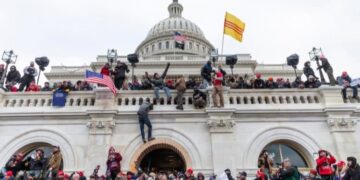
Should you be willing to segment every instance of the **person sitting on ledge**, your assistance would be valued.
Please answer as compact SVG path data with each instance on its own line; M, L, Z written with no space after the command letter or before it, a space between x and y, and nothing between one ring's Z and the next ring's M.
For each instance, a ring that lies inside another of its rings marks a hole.
M167 63L167 65L162 75L160 77L158 73L154 73L153 79L150 79L148 72L145 72L145 76L148 80L150 82L154 85L154 89L157 102L160 98L159 91L162 90L164 90L169 102L171 99L171 94L169 88L165 86L164 80L167 74L168 70L170 66L170 63Z
M344 101L347 101L348 97L347 99L347 89L350 88L353 90L353 98L359 100L358 93L358 91L357 86L351 86L352 79L351 78L346 71L344 71L341 76L341 78L343 85L342 94Z
M319 82L316 78L315 80L315 77L313 75L309 75L308 79L309 80L305 81L305 88L317 88L321 86L320 80Z

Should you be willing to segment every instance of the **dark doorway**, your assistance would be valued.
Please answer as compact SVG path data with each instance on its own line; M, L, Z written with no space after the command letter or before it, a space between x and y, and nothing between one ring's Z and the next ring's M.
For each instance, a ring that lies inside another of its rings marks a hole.
M186 167L185 163L183 159L178 153L173 150L166 148L159 148L161 149L156 149L151 151L147 154L144 157L140 162L140 166L143 171L147 173L152 172L161 172L161 171L165 172L172 171L170 172L179 171L184 172Z

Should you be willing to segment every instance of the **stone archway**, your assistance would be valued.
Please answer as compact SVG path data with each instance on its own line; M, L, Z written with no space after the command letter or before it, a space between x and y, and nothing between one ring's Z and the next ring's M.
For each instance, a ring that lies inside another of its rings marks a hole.
M129 166L131 171L137 171L136 167L145 156L150 152L154 150L163 148L172 150L178 154L179 154L185 163L185 168L190 167L192 167L192 161L188 152L178 143L172 140L163 138L159 138L149 142L141 146L134 154L131 159L130 164Z
M253 137L248 146L249 147L247 151L244 155L244 159L243 164L244 167L250 167L256 170L257 164L258 157L265 146L274 142L286 142L299 150L310 166L314 164L313 153L317 152L320 147L315 140L305 133L297 129L289 127L272 127L261 132L257 132L255 137Z
M73 150L73 147L66 137L62 134L54 130L46 129L35 129L30 131L20 134L14 138L8 141L4 146L0 147L0 164L5 164L10 157L17 152L26 150L33 147L33 145L40 144L47 144L60 146L62 152L64 165L65 170L75 170L77 166L77 161L75 153Z

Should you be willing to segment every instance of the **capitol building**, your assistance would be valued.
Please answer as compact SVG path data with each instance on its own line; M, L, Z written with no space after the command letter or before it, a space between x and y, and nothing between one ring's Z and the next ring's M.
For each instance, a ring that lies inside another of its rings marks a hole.
M212 108L211 89L205 90L210 101L205 109L195 109L193 103L193 90L186 90L184 111L177 110L174 101L157 103L149 114L153 127L153 135L156 139L144 144L141 137L137 112L141 103L147 100L154 101L153 90L126 91L121 89L115 96L107 88L97 88L92 91L69 92L65 107L52 107L52 92L24 92L8 93L0 90L0 165L4 165L12 155L18 152L32 153L36 148L43 148L49 153L52 145L60 146L63 156L63 167L66 172L84 170L86 174L91 174L96 165L101 165L100 174L105 172L108 149L112 146L124 156L121 162L122 171L136 171L137 166L145 169L149 167L164 170L184 170L191 167L196 172L202 172L207 176L213 173L219 174L228 168L234 173L245 171L254 176L258 168L258 158L262 150L267 149L277 164L287 157L303 171L315 168L315 161L319 148L331 151L337 159L344 160L348 156L360 157L360 127L358 123L360 119L360 104L353 102L344 103L341 94L341 87L324 85L317 89L224 89L225 108ZM132 72L141 80L145 73L162 72L167 63L171 63L167 78L174 79L183 76L186 80L190 78L200 78L200 69L210 59L209 52L215 48L206 37L204 31L193 22L181 16L185 7L175 0L168 6L169 16L151 27L146 37L135 49L140 61L134 70L128 74L130 79ZM261 73L265 79L269 77L295 79L294 70L285 64L260 64L248 54L237 54L238 61L234 68L234 74L242 76L246 74L252 77L257 73ZM102 66L108 61L106 55L99 55L88 67L78 66L52 66L50 72L44 73L49 82L84 80L84 73L87 69L99 72ZM174 30L187 36L184 50L175 48ZM225 63L225 56L220 56L218 61L228 73L230 69ZM118 60L127 63L127 56L118 56ZM166 94L160 94L163 99Z

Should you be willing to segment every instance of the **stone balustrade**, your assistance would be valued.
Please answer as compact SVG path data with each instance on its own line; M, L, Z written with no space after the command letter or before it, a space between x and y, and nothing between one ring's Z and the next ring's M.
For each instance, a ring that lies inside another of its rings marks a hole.
M258 108L264 109L279 108L287 109L303 107L318 108L324 108L328 105L343 105L344 103L341 96L340 87L324 87L317 89L263 89L259 90L253 89L224 89L224 95L225 107L235 109ZM136 111L141 104L146 101L154 103L154 110L174 110L177 104L175 99L176 91L172 91L173 98L169 101L162 91L160 100L156 101L152 89L145 91L119 91L115 98L108 99L106 103L111 104L114 108L124 112L129 111ZM8 93L0 91L0 107L3 111L7 109L24 108L31 108L52 107L52 92L26 92ZM64 108L74 108L78 107L95 109L103 104L95 102L103 99L96 97L100 92L111 93L106 89L98 89L94 91L69 92L66 104ZM196 110L193 106L193 91L188 89L184 95L184 106L185 110ZM211 92L213 90L208 90L208 107L211 107L212 101ZM350 101L351 105L360 108L360 102Z

